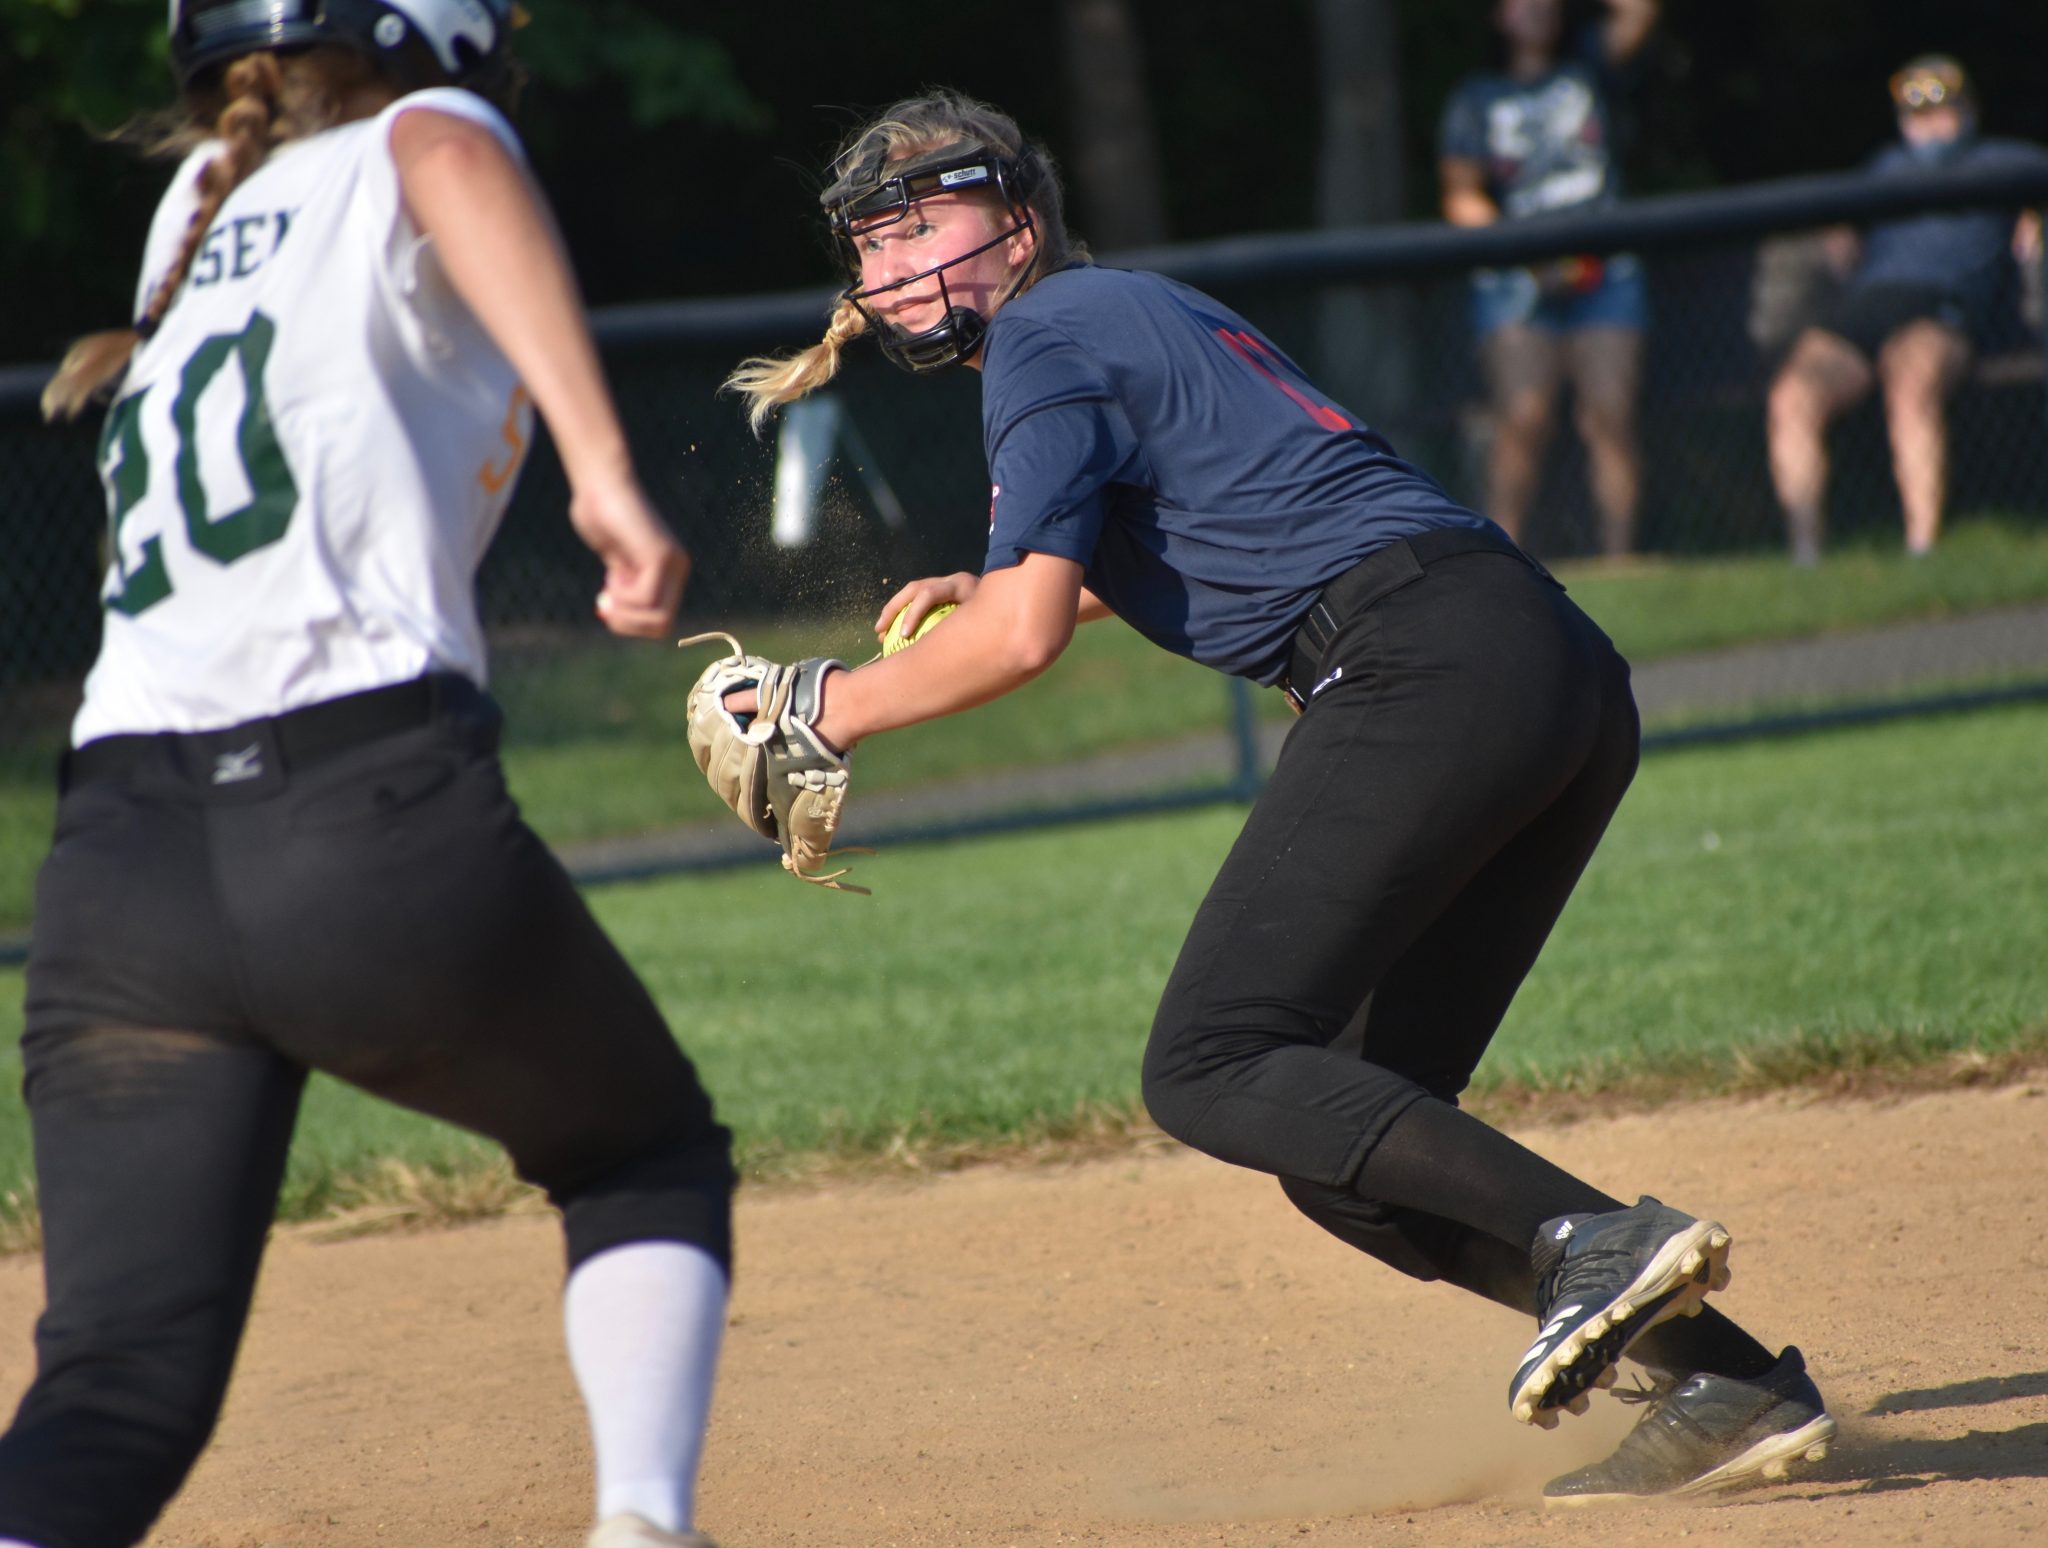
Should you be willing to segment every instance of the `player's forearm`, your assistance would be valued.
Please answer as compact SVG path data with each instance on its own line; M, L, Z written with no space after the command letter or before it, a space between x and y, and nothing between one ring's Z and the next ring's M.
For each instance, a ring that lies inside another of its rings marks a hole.
M1050 665L1052 657L1034 658L979 653L977 644L1002 645L1002 640L988 641L966 606L921 640L916 654L906 651L847 673L835 673L826 681L825 710L818 723L819 733L836 746L847 750L869 736L961 712L1000 697L1024 685Z
M867 736L974 708L1022 686L1047 669L1069 643L1079 614L1079 565L1035 553L1018 565L990 573L952 615L918 640L916 646L849 673L835 673L826 680L824 712L817 725L818 732L839 747L850 747Z
M628 448L588 328L583 305L554 223L520 166L487 130L469 121L423 109L401 115L392 126L392 147L408 209L434 248L454 287L516 369L553 435L572 486L632 475Z

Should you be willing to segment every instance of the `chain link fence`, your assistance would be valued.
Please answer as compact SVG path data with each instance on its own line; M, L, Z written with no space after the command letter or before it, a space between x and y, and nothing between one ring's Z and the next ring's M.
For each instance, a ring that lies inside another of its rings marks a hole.
M1492 421L1469 319L1469 276L1476 267L1630 251L1641 256L1652 301L1638 411L1643 480L1636 548L1649 561L1676 563L1784 553L1785 531L1769 480L1764 411L1769 382L1799 330L1826 302L1817 227L1940 209L2048 203L2048 160L2039 169L1909 180L1809 179L1465 232L1426 226L1248 238L1121 255L1113 260L1179 275L1246 313L1328 389L1467 502L1483 510ZM599 316L599 336L644 478L694 554L686 624L835 630L850 641L896 582L979 565L989 495L980 449L978 378L966 371L913 380L860 350L826 399L757 441L717 384L743 354L809 343L821 327L829 298L824 292L613 310ZM41 368L0 374L0 936L27 926L33 870L48 840L53 768L97 641L105 520L94 472L94 429L42 427L33 410ZM543 440L479 580L500 693L517 743L604 767L611 748L622 780L679 748L680 693L644 693L590 615L598 570L564 521L565 483ZM1950 508L2048 528L2048 405L2044 403L2041 270L2012 264L1980 350L1950 404ZM1866 401L1833 434L1830 541L1895 543L1901 524L1881 406ZM1548 561L1593 553L1598 531L1584 452L1564 409L1523 538ZM566 800L542 830L565 845L659 824L659 812L591 810ZM1237 716L1240 736L1213 789L1244 789L1245 700L1204 687L1219 732ZM1061 762L1056 738L1033 756Z

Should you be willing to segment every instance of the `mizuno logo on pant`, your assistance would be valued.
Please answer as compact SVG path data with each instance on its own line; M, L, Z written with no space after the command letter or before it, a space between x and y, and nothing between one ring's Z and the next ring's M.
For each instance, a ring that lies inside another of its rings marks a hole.
M260 777L264 772L260 759L261 743L241 749L217 754L211 778L211 784L220 785L241 782Z

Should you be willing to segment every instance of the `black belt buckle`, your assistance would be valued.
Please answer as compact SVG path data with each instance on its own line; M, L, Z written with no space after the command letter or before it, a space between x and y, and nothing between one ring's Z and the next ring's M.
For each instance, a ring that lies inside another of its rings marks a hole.
M1310 686L1319 679L1323 655L1338 634L1340 623L1324 592L1308 609L1291 640L1288 670L1278 684L1296 714L1304 712L1308 705Z

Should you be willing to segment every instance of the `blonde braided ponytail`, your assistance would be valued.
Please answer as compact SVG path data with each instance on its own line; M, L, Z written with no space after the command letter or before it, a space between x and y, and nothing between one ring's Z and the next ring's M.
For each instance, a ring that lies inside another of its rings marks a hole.
M221 103L217 114L200 114L196 107L155 141L159 152L183 152L210 138L221 146L197 174L198 200L173 263L151 291L141 316L133 326L88 335L71 345L41 397L45 420L73 420L95 401L112 394L140 342L154 333L177 298L214 220L233 191L262 165L277 144L318 131L377 105L361 95L374 78L373 67L350 50L324 47L284 58L269 52L252 53L230 63L223 72L215 99Z
M794 355L783 357L757 356L743 360L722 385L722 390L736 392L748 400L747 419L756 436L761 434L773 410L827 384L838 374L844 348L867 329L867 319L857 306L843 298L837 303L822 341Z

